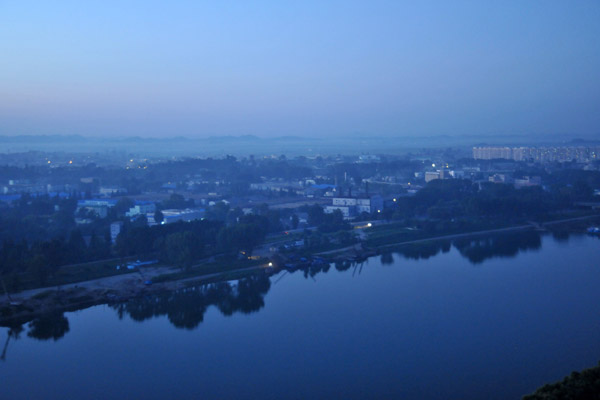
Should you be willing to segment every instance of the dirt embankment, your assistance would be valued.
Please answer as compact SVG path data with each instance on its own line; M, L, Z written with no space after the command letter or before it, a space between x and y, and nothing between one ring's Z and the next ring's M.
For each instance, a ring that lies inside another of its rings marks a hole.
M0 297L0 325L7 325L12 321L27 320L49 312L60 311L69 311L92 305L114 301L120 301L154 291L165 290L168 284L147 285L144 283L154 277L173 271L165 267L147 268L144 272L137 271L129 274L119 275L55 287L34 289Z
M149 281L161 275L172 273L176 270L166 267L148 267L142 270L123 275L119 275L72 284L51 288L43 288L30 290L8 296L4 295L0 298L0 326L9 326L16 323L24 323L47 313L72 311L88 307L93 305L127 301L132 298L167 291L177 290L193 283L216 279L233 274L249 272L263 268L259 265L230 271L193 276L182 279L149 284Z

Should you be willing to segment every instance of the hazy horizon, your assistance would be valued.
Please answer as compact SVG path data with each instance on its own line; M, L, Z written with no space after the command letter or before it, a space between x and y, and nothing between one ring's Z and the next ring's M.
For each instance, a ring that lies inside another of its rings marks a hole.
M510 1L498 5L433 1L416 4L401 2L305 2L293 5L276 2L200 4L184 2L70 2L52 3L24 1L0 3L0 49L6 62L0 64L0 135L79 135L89 137L200 137L254 135L263 138L287 136L318 137L365 136L494 136L526 134L553 137L561 135L587 138L600 134L600 77L597 72L600 66L600 3L590 1L529 3Z

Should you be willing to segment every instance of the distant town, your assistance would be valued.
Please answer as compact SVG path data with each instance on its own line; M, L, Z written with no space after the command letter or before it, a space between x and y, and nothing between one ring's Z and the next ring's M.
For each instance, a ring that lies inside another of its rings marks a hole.
M118 153L76 153L35 151L0 154L0 238L3 242L0 275L8 292L122 273L126 260L150 261L188 271L209 259L215 271L232 260L269 265L294 265L296 257L306 258L319 253L335 254L336 249L350 249L354 255L367 254L380 246L416 239L520 225L593 214L600 206L600 163L598 146L533 147L475 147L470 157L466 148L430 148L403 154L314 155L289 157L285 155L165 158ZM99 267L67 278L64 266L76 266L95 262Z

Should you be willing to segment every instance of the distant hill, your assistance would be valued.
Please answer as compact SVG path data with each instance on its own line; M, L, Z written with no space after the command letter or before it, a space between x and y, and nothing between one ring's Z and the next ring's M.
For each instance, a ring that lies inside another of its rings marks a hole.
M240 136L211 136L206 139L212 143L218 143L239 142L256 142L262 139L258 137L253 135L244 135ZM197 139L201 141L203 139Z

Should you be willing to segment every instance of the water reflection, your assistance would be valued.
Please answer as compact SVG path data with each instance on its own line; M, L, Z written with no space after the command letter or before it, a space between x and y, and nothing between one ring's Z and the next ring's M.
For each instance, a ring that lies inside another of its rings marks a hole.
M28 329L27 336L37 340L48 340L52 339L56 341L63 337L69 330L69 323L63 312L49 313L34 319L27 324ZM6 360L8 350L11 340L20 340L21 334L25 329L22 322L13 322L8 325L7 335L0 358L2 361Z
M533 250L537 250L541 248L541 236L538 232L532 231L527 231L516 234L511 234L499 235L476 239L457 239L453 244L456 249L473 264L479 264L488 259L498 257L515 257L519 252Z
M136 321L142 321L159 316L167 316L168 320L177 328L186 329L195 329L202 323L206 312L210 306L215 306L224 316L230 316L236 313L249 313L256 312L265 306L264 297L270 289L282 276L274 279L273 284L267 273L263 271L235 281L219 282L188 287L177 291L154 294L123 303L110 305L122 319L126 315ZM400 247L392 252L383 253L380 257L380 261L383 266L392 266L395 262L394 253L403 258L413 260L427 259L442 253L447 253L453 247L473 264L480 264L489 259L496 257L514 257L520 252L540 249L542 242L540 233L532 231L507 234L423 243ZM27 336L39 340L58 340L69 332L69 322L63 313L51 313L35 319L28 323ZM318 260L305 268L290 273L301 273L306 278L312 278L321 273L326 273L333 267L341 273L354 267L353 274L362 270L362 265L349 261L339 261L332 265ZM10 328L2 356L5 357L10 340L18 339L20 334L25 329L21 325L3 325ZM553 233L553 239L560 241L568 240L569 235Z
M380 263L385 266L386 265L392 265L394 262L394 258L392 253L390 252L386 252L388 253L383 253L380 258Z
M20 337L20 335L23 330L23 326L19 324L10 327L7 333L7 338L4 345L2 353L0 356L0 360L4 361L6 358L7 353L9 345L11 339L18 340Z
M265 272L233 282L222 282L196 286L173 292L149 296L113 306L121 319L126 314L136 321L140 321L157 316L166 315L171 323L177 328L194 329L201 323L208 306L215 305L223 315L229 316L237 312L248 313L257 311L264 307L264 296L271 288L271 281ZM452 241L440 241L408 246L398 249L397 253L407 259L426 259L441 253L448 253L453 246L472 263L477 264L494 257L514 257L521 251L539 249L541 245L541 235L536 232L521 232L516 234L491 236L482 238L463 238ZM328 272L332 265L325 262L315 262L298 271L306 278L313 278L318 274ZM353 275L362 265L347 261L335 262L334 268L341 272L354 268ZM382 265L392 265L394 261L393 253L383 253L380 259Z
M446 253L450 251L451 247L451 241L436 241L434 242L427 242L414 244L400 247L396 252L400 255L407 259L419 260L420 259L427 259L437 255L441 252L442 253Z
M69 332L69 322L63 313L57 312L59 313L50 313L33 320L28 324L29 330L26 336L41 340L48 340L52 339L56 341L61 338L67 333Z
M552 237L558 242L568 242L570 235L571 234L567 231L562 231L558 230L552 232Z
M127 314L134 320L141 321L157 316L166 315L171 323L177 328L194 329L202 322L207 308L212 305L216 306L223 315L230 316L237 312L248 314L260 310L264 305L264 296L270 288L271 282L267 274L263 272L244 278L237 281L223 282L194 286L170 292L147 296L111 306L115 308L120 318Z
M515 257L519 252L531 250L538 250L541 246L541 236L539 232L532 231L473 238L461 238L450 240L420 243L403 246L398 247L394 252L406 259L419 260L425 260L435 256L441 253L446 253L450 251L452 247L458 250L460 254L474 264L480 264L486 260L497 257ZM381 255L380 262L384 265L390 265L394 263L393 252L387 252ZM565 240L561 235L560 240Z

